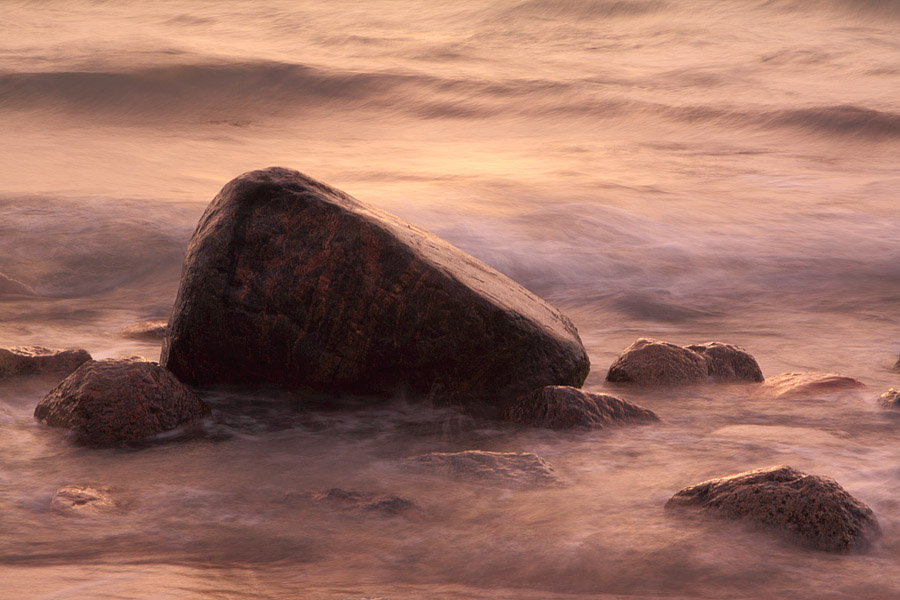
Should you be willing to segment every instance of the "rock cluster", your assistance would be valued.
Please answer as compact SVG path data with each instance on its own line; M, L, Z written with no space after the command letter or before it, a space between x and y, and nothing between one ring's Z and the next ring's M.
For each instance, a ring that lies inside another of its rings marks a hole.
M509 420L528 426L549 428L557 430L572 429L594 430L610 426L653 422L660 420L653 412L630 402L610 395L591 393L575 388L566 386L547 386L520 397L508 407L506 415Z
M541 457L529 452L496 452L475 450L449 453L434 452L401 460L401 468L426 473L433 473L457 479L475 481L485 481L508 487L523 488L561 485L562 480L551 465Z
M186 383L195 385L272 383L288 389L314 389L376 394L406 389L414 393L498 403L545 385L581 385L589 370L589 360L573 324L563 314L510 279L439 238L392 215L363 204L342 192L289 169L272 168L246 173L227 184L207 208L189 244L178 294L159 362Z
M191 424L210 414L210 408L192 391L159 365L137 358L90 361L84 364L52 390L39 402L35 410L35 417L50 426L66 428L72 431L77 442L85 445L99 447L113 446L142 440L166 431Z
M832 479L803 473L787 466L775 466L745 472L702 482L679 491L666 503L666 509L699 510L722 518L747 520L785 533L803 544L816 549L833 552L847 552L865 549L880 533L879 525L871 509L848 493Z
M25 375L59 374L66 375L74 371L81 365L91 359L91 355L84 349L52 349L39 346L20 346L18 347L0 347L0 378Z
M755 359L740 347L719 342L710 342L682 347L665 341L640 338L628 347L611 365L606 378L608 382L644 385L683 384L710 381L733 382L763 382L763 375Z

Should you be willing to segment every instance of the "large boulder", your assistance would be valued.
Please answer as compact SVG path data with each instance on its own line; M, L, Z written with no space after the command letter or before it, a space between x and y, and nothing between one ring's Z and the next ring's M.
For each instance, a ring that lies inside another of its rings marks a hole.
M430 233L293 170L273 168L243 174L226 185L205 211L188 246L180 288L161 353L161 364L187 383L201 385L271 383L290 389L383 393L405 388L415 393L469 399L487 399L499 403L546 384L581 385L589 370L589 360L573 324L563 314L505 276Z
M776 398L795 399L818 396L843 392L865 389L866 385L854 378L831 373L811 372L787 372L766 379L760 389L762 393Z
M155 363L136 358L93 361L84 364L52 390L39 402L35 410L35 417L50 426L66 428L72 431L77 442L88 446L107 447L143 440L157 434L193 423L210 414L210 408L192 391L166 370Z
M755 359L740 347L719 342L710 342L687 346L680 346L667 342L644 338L640 338L623 351L610 367L607 376L607 382L642 385L663 385L696 383L706 381L729 382L759 382L764 379Z
M56 374L64 376L71 373L84 363L91 360L91 355L84 349L52 349L39 346L20 346L18 347L0 347L0 378L15 376Z
M845 552L865 549L873 539L880 535L880 528L872 510L847 492L832 479L803 473L787 466L773 466L706 481L681 490L666 503L666 509L700 511L722 518L747 520L782 532L807 546L824 551Z
M504 487L521 488L543 487L561 485L563 481L556 472L552 465L539 456L529 452L498 452L475 450L458 452L433 452L403 459L400 464L403 469L424 473L432 473L463 481L488 482Z
M574 429L595 430L610 426L654 422L659 420L655 413L638 405L611 395L592 393L568 386L546 386L520 397L507 408L507 418L512 421L535 427L542 427L558 430Z

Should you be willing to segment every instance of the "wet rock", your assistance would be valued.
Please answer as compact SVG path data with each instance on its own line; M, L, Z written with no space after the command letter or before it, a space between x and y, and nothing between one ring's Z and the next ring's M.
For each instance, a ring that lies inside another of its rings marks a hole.
M77 369L81 365L91 359L91 355L84 349L53 349L37 346L20 346L18 347L0 347L0 378L15 376L54 374L68 375Z
M435 473L455 479L478 481L486 481L505 486L520 488L552 486L563 484L551 464L531 452L495 452L475 450L451 453L435 452L407 458L400 462L402 468L427 473Z
M845 391L862 389L866 387L863 383L853 378L834 374L814 372L788 372L766 379L760 389L764 393L779 398L799 398Z
M803 473L787 466L774 466L709 480L681 490L667 502L666 509L697 510L722 518L747 520L781 531L803 544L816 549L833 552L845 552L865 549L872 539L880 535L880 528L871 509L848 493L832 479Z
M520 397L507 408L507 416L509 420L533 427L544 427L557 430L570 429L579 429L594 430L610 426L653 422L659 420L654 412L611 395L592 393L568 386L547 386Z
M193 423L210 414L210 408L192 391L159 365L137 358L91 361L81 366L40 401L35 410L35 417L50 426L67 428L72 431L78 443L98 447L113 446L145 439L160 433Z
M284 498L284 502L292 502L298 500L307 501L334 508L377 513L386 516L405 515L410 516L417 513L421 510L415 502L405 498L394 496L386 496L368 492L349 491L338 488L333 488L326 491L308 491L297 493L287 493Z
M690 345L685 348L703 355L706 360L709 377L715 381L730 382L762 382L764 378L760 368L754 357L738 346L717 342L707 342L702 344Z
M900 410L900 391L893 388L891 388L879 397L878 402L882 408Z
M545 385L581 385L589 370L589 360L573 324L560 312L503 275L437 237L388 213L366 206L346 194L290 169L274 168L244 174L227 184L206 210L189 244L177 300L162 349L161 363L186 382L199 385L273 383L286 388L378 394L403 388L419 394L483 401L485 408Z
M120 334L124 337L135 339L152 340L154 341L161 340L165 337L167 321L151 320L133 324L123 329Z
M61 488L56 492L51 501L50 507L57 512L70 515L93 515L116 511L120 508L120 504L112 494L110 488L79 485L69 485Z
M0 273L0 296L7 295L32 296L36 295L34 291L28 286L21 282Z
M894 371L899 372L900 372L900 359L899 357L893 368Z

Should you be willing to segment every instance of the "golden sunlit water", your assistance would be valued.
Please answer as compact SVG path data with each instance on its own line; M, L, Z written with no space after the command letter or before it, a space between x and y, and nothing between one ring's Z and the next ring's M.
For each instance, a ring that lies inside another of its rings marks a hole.
M876 396L900 381L891 368L900 353L900 3L893 0L583 0L259 2L190 0L145 2L4 1L0 37L0 271L34 290L35 297L0 296L0 345L84 346L94 357L159 356L159 343L122 338L120 330L141 320L169 318L187 241L204 207L227 181L244 171L276 165L294 168L429 229L541 295L573 318L593 362L586 389L606 392L605 369L637 337L654 337L682 344L715 340L741 345L756 357L766 377L786 371L826 371L857 377L869 388L796 400L766 398L744 385L613 391L658 413L661 424L577 434L513 430L400 398L386 406L320 413L276 392L210 396L216 414L205 437L129 451L81 449L33 420L34 405L56 382L45 379L0 381L0 599L318 599L845 598L900 598L900 417L875 407ZM705 479L777 463L833 478L874 510L885 535L864 555L828 555L738 525L672 520L662 506L678 489ZM551 462L566 482L563 487L528 490L434 477L401 469L399 459L422 452L468 450L533 451ZM286 493L335 488L409 497L423 509L417 517L380 517L285 501ZM63 484L107 485L127 506L114 514L73 518L50 510L50 498Z

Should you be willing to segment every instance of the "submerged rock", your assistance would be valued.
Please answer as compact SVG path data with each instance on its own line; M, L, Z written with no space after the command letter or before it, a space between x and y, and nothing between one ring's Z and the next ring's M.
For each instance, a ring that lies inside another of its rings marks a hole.
M137 323L124 328L120 333L123 337L135 339L156 340L162 340L165 336L167 325L166 321L151 320Z
M47 425L69 429L74 433L77 442L88 446L105 447L141 440L172 429L190 424L210 414L210 408L192 391L159 365L137 358L91 361L81 366L42 399L35 409L35 416Z
M709 342L684 347L663 341L641 338L628 347L610 366L607 376L608 382L644 385L681 384L709 381L740 382L761 382L763 378L760 368L753 357L740 347L719 342Z
M499 403L546 384L581 385L589 370L589 360L573 324L562 313L505 276L435 236L399 218L363 204L344 193L290 169L272 168L244 174L226 185L204 213L188 247L180 288L161 354L161 363L188 384L242 384L268 382L290 389L304 388L361 393L383 393L405 388L417 393Z
M778 398L799 398L823 394L827 394L851 390L858 390L867 387L863 383L856 379L835 374L814 372L788 372L766 379L760 391Z
M91 355L84 349L52 349L39 346L20 346L18 347L0 347L0 378L25 375L59 374L66 375L74 371L81 365L91 359Z
M507 417L511 420L528 426L543 427L559 430L566 429L601 429L608 426L654 422L660 420L653 412L630 402L610 395L591 393L575 388L566 386L547 386L520 397L507 408Z
M900 372L900 359L899 357L893 368L894 371L899 372Z
M562 481L550 464L542 458L530 452L497 452L474 450L450 453L436 452L407 458L400 462L402 467L411 470L435 473L456 479L482 481L488 481L501 485L520 488L561 485Z
M338 488L334 488L324 491L309 491L286 494L283 501L290 502L297 500L304 500L335 508L347 510L356 510L381 514L386 516L407 515L418 513L420 509L416 503L405 498L394 496L386 496L368 492L349 491Z
M53 510L64 514L75 515L92 515L115 511L120 508L119 503L111 493L109 488L78 485L69 485L61 488L56 492L51 501L50 506Z
M879 397L878 402L881 407L887 409L900 409L900 391L893 388L891 388Z
M5 295L9 295L32 296L36 295L32 289L23 283L0 273L0 296Z
M787 466L774 466L709 480L681 490L666 503L666 509L699 510L721 518L746 520L776 529L813 548L833 552L845 552L865 549L871 541L880 534L880 527L871 509L848 493L832 479L803 473Z

